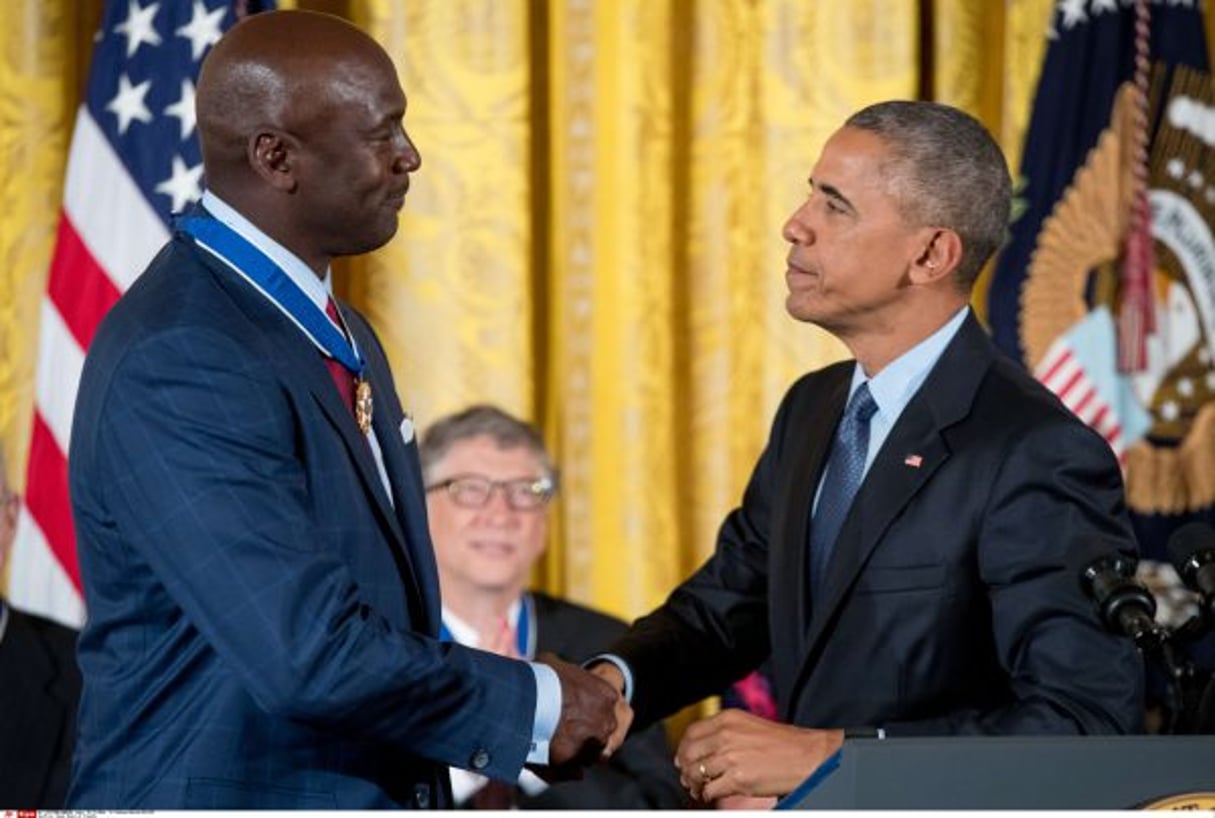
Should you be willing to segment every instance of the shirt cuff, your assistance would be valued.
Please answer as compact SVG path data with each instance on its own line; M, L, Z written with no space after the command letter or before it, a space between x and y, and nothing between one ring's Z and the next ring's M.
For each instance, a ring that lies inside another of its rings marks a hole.
M449 768L454 802L460 806L470 799L486 785L488 779L484 776L461 769L455 768Z
M546 765L549 761L549 745L559 721L562 707L562 693L559 679L555 671L550 667L541 663L528 662L535 676L537 695L530 750L526 758L527 763Z
M599 662L607 662L615 666L620 672L623 678L624 688L622 692L624 698L627 703L631 704L633 689L633 676L628 665L620 656L613 654L599 654L583 663L583 667L588 668Z

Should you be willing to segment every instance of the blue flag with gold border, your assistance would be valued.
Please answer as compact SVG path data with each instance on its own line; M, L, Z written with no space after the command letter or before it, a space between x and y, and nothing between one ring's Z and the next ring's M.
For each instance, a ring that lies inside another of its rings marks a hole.
M1215 96L1209 71L1200 2L1187 0L1148 3L1137 30L1136 3L1123 0L1060 0L1052 14L1048 45L1025 143L1009 242L1000 255L988 294L988 315L997 345L1027 366L1078 415L1108 440L1124 466L1129 504L1144 557L1165 561L1167 539L1178 526L1195 519L1215 520L1215 241ZM1139 362L1129 367L1119 349L1128 343L1125 304L1132 292L1125 266L1134 219L1137 180L1143 200L1146 265L1141 287L1147 298L1138 330ZM1150 58L1135 86L1136 46ZM1147 143L1136 162L1136 133Z

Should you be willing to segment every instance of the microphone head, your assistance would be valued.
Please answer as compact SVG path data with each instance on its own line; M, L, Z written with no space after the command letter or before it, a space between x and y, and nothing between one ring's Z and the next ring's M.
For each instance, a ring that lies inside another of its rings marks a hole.
M1113 633L1132 637L1138 646L1149 649L1158 643L1154 620L1156 609L1154 596L1134 578L1138 560L1133 556L1109 548L1103 544L1093 543L1072 553L1068 568L1075 573L1081 591L1093 604L1098 617L1106 629Z
M1134 577L1137 566L1137 557L1108 547L1103 543L1094 543L1070 553L1067 569L1076 577L1085 596L1100 604L1108 592L1107 586L1120 580L1128 580Z
M1170 559L1181 578L1190 584L1193 575L1202 565L1215 560L1215 528L1205 522L1197 521L1181 526L1170 536L1167 546Z

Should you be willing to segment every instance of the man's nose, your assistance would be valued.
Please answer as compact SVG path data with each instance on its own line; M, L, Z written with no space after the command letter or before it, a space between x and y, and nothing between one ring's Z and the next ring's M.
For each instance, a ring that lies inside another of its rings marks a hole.
M401 137L401 150L398 156L397 164L400 172L413 173L420 169L422 161L420 153L417 148L408 135L402 132Z
M801 206L786 221L781 232L783 238L791 244L802 245L812 244L814 237L813 230L807 219L806 206Z

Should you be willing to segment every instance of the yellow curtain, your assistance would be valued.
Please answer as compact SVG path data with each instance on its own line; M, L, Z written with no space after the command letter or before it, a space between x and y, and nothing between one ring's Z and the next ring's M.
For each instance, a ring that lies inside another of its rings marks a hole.
M762 0L301 0L295 5L345 15L378 37L395 59L411 102L407 122L425 158L406 206L401 233L388 248L343 268L340 287L372 319L388 347L404 403L422 425L470 401L490 400L542 424L564 470L553 543L538 580L549 589L630 618L651 607L708 555L721 517L735 502L764 440L776 402L794 377L844 354L834 340L785 316L781 224L806 193L806 180L822 142L847 114L872 100L928 94L976 113L1000 136L1015 169L1043 47L1051 0L853 0L847 3ZM0 6L0 427L11 479L20 489L30 422L39 304L54 233L64 161L101 0L11 0Z
M834 340L785 316L781 223L806 191L806 179L822 141L850 111L869 101L916 95L919 81L918 5L912 0L825 4L650 0L518 2L467 1L426 3L354 2L349 9L396 57L411 104L410 126L426 157L399 239L356 271L350 290L384 334L407 397L422 424L471 400L491 399L542 423L563 467L563 498L540 580L546 587L630 618L653 606L709 553L721 517L737 499L781 394L796 374L842 355Z
M12 486L23 486L25 451L30 437L39 309L55 235L67 151L87 69L88 51L99 10L76 2L5 3L0 10L0 444L7 455L7 476Z

